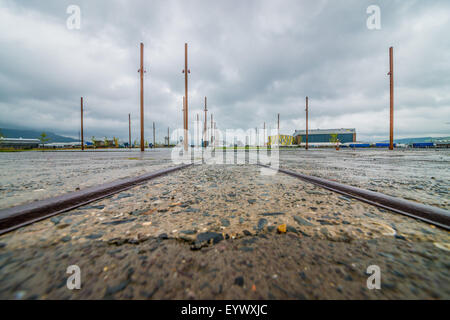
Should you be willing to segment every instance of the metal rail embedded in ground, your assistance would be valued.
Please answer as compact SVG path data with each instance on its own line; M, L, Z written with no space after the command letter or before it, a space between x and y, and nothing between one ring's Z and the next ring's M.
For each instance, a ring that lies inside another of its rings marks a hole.
M320 178L299 173L280 168L276 169L270 167L270 166L259 164L260 166L276 170L329 190L388 210L417 219L421 220L445 229L450 231L450 212L444 209L432 206L422 204L407 200L386 195L381 193L363 189Z
M73 209L126 190L152 179L187 167L193 164L184 164L174 167L168 168L145 174L140 176L116 180L112 182L78 191L18 206L0 210L0 235L14 230L21 227Z

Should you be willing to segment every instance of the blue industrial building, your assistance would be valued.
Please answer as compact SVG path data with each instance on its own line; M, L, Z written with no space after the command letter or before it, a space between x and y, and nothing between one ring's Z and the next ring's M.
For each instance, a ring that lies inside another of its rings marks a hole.
M434 147L434 143L432 142L422 142L420 143L413 143L413 148L427 148Z
M352 142L356 142L356 129L346 129L343 128L339 129L322 129L308 130L308 143L329 143L333 141L335 137L342 143ZM304 143L306 142L306 130L296 130L294 134L294 138L297 144Z

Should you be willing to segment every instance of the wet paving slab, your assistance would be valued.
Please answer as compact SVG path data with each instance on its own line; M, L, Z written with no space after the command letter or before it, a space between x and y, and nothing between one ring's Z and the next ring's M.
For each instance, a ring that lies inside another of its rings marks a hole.
M138 244L111 245L102 241L94 241L80 245L56 244L46 250L31 248L11 252L6 261L2 259L2 274L9 273L7 280L2 275L0 296L4 299L401 299L448 299L450 294L448 281L449 259L445 256L439 255L435 247L430 243L405 242L398 239L356 240L349 243L335 242L300 236L290 233L281 235L261 233L245 238L224 240L215 245L192 251L185 243L171 239L148 239ZM71 291L66 288L66 266L77 264L81 270L81 289ZM381 273L381 290L369 290L366 283L369 276L366 269L372 265L380 266ZM245 247L253 250L240 250Z
M450 210L450 199L449 195L450 183L450 151L445 149L422 150L414 149L398 149L391 151L384 149L370 149L362 150L342 149L338 151L331 149L312 149L307 151L300 149L280 151L280 167L305 174L333 180L342 183L386 194L391 196L398 197Z
M309 299L348 298L352 299L413 298L448 299L450 295L449 266L450 235L448 231L344 197L283 174L264 175L258 167L250 165L196 165L107 198L20 229L0 237L0 297L8 299L21 298L54 299L148 298L237 299ZM82 271L82 289L73 291L66 288L66 267L76 264ZM367 269L371 265L378 265L382 273L382 290L369 290L366 285Z
M6 152L0 153L0 165L3 169L0 173L0 209L6 208L67 193L113 181L121 178L140 175L160 169L169 167L173 165L170 161L170 151L166 149L156 149L142 153L136 150L130 151L126 149L118 149L114 151L109 150L64 151L50 151Z

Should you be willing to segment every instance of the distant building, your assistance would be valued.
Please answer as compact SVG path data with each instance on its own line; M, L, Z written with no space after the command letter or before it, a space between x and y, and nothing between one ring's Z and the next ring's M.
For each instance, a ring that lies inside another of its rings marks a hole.
M342 128L340 129L320 129L308 130L308 143L328 143L333 141L335 137L342 143L352 142L356 142L356 129L348 129ZM306 130L295 130L294 135L295 143L297 144L306 143Z
M412 146L414 148L431 148L435 146L436 145L432 142L422 142L418 143L413 143Z
M81 147L81 142L55 142L53 143L47 143L42 146L44 148L49 149L66 148L70 148Z
M274 144L278 144L280 146L290 146L294 145L295 141L294 137L290 135L275 135L273 136L269 136L268 139L268 146L270 146Z
M446 141L448 142L436 142L435 144L436 148L450 148L450 141Z
M95 147L114 147L115 145L115 144L114 140L94 140L93 142Z
M0 138L0 148L6 148L23 149L27 149L38 148L41 143L39 139L33 139L13 138Z
M435 146L438 148L450 148L450 139L437 139L439 140L435 140Z

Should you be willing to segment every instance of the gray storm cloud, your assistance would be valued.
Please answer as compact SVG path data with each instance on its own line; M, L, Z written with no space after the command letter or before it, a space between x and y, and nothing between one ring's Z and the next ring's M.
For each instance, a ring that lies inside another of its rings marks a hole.
M132 114L133 136L138 135L139 107L139 41L145 43L145 108L146 136L150 141L152 122L156 122L160 142L168 129L182 126L182 97L184 93L184 42L189 43L190 92L190 121L202 112L204 96L208 96L208 105L220 129L247 129L264 126L274 127L277 113L281 114L282 133L291 133L296 129L304 129L304 101L307 94L310 98L310 128L356 128L359 139L387 139L389 126L388 47L395 46L395 137L450 135L450 3L445 1L158 1L0 1L0 126L42 129L77 137L79 129L79 97L85 97L85 136L128 138L128 113ZM67 7L73 3L81 8L81 30L70 30L66 27ZM367 7L374 4L381 8L381 30L370 30L366 27Z

